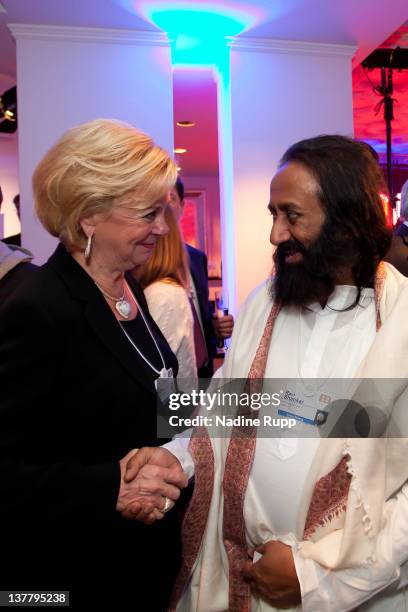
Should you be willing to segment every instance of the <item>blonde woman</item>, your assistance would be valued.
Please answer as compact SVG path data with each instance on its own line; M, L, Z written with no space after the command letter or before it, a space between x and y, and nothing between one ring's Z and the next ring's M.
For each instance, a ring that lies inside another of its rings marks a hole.
M151 257L145 265L134 270L144 291L150 313L155 320L176 356L179 364L178 378L197 378L197 369L194 339L194 323L192 305L190 298L190 277L187 254L180 233L177 221L171 208L167 207L164 215L169 231L157 241Z
M178 568L178 538L176 517L171 513L153 527L131 519L148 520L162 517L172 506L186 480L178 464L164 487L158 486L154 475L142 482L125 480L125 469L131 455L143 444L157 445L155 379L177 373L177 361L148 311L142 290L127 272L148 260L159 237L168 232L164 216L169 191L176 178L176 165L166 152L154 144L151 138L129 125L109 120L95 120L69 130L40 161L33 178L35 205L40 222L60 243L50 260L0 304L0 480L1 504L0 536L3 558L2 579L8 588L38 588L69 590L72 604L91 609L107 606L111 609L139 609L142 601L153 611L166 611L173 580ZM149 490L156 497L150 508L144 503Z

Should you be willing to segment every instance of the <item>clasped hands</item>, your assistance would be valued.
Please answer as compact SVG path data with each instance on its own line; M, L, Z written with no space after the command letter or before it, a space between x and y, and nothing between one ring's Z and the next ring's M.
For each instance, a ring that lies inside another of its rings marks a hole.
M163 518L166 510L174 506L175 501L179 498L181 489L187 486L188 480L177 458L164 447L146 447L139 450L130 451L120 462L121 476L121 484L116 509L126 518L138 520L150 524ZM277 541L270 541L256 549L262 556L257 562L247 561L244 565L242 571L245 580L249 582L252 593L276 608L282 609L299 605L301 601L301 593L296 571L291 547ZM166 505L166 498L170 501Z
M161 447L148 447L138 450L132 450L120 461L121 481L116 510L120 512L124 518L135 519L150 524L163 518L165 513L174 506L175 501L179 498L181 489L187 486L188 480L177 458L167 450Z

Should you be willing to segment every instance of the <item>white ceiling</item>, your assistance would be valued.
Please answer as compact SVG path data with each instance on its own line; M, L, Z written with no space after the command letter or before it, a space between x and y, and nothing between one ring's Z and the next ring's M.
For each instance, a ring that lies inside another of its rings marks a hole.
M253 26L244 32L244 36L356 45L359 49L359 61L380 44L408 18L408 0L224 0L220 1L196 0L188 2L167 0L1 0L6 12L0 14L0 73L11 75L15 74L15 54L13 40L5 27L5 23L22 23L151 30L157 29L145 16L151 6L160 7L169 10L175 6L197 10L210 4L222 13L241 13L252 20Z

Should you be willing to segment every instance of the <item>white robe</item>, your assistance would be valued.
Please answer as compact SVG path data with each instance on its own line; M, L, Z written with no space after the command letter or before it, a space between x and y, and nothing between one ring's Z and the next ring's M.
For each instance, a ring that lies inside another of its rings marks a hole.
M302 608L309 610L351 610L385 586L404 584L405 570L400 574L400 567L408 558L408 502L406 489L402 488L385 507L381 490L381 465L386 470L387 450L375 440L322 440L316 449L311 447L300 478L289 485L291 505L296 509L289 517L279 520L288 498L278 500L273 512L269 512L268 490L271 484L262 480L262 459L276 440L258 439L254 463L246 495L244 508L248 545L264 542L276 538L293 545L294 558L302 591ZM403 329L408 308L408 281L388 265L387 281L380 307L383 326L369 352L374 337L375 315L369 305L358 313L321 313L314 308L303 316L303 348L294 340L300 329L289 312L279 315L275 325L265 376L297 376L300 370L302 377L321 375L352 376L368 352L360 370L360 376L408 376L408 363L404 365L401 347L408 347L408 330ZM223 499L220 485L228 440L212 439L216 470L213 496L202 548L194 569L190 585L179 604L177 610L214 612L228 610L228 562L222 537L222 515ZM349 540L350 529L325 530L316 541L300 544L304 520L314 483L335 466L344 453L352 456L350 471L354 472L347 513L356 524L353 536L360 545L358 550ZM231 347L222 372L223 377L245 378L248 372L265 326L271 305L265 286L253 294L244 306L236 323ZM366 605L373 610L405 610L405 592L400 590L396 595L386 596L382 593ZM401 477L399 464L394 475L388 479L387 491L395 492L394 485L400 488L406 478ZM368 475L374 464L366 465L369 457L378 457L378 482L370 483ZM336 334L341 336L342 320L352 331L352 343L337 337L339 347L335 353ZM263 602L253 601L253 609L258 612L272 609ZM188 465L188 456L173 443L174 452ZM371 538L360 536L362 518L365 527L369 524ZM281 352L291 333L290 351ZM326 359L319 359L319 339L326 338L320 352ZM294 455L293 448L286 449L286 461ZM401 440L396 440L396 449L406 449ZM402 414L405 401L400 401L396 409ZM389 342L393 343L393 354L386 353ZM357 506L361 507L362 517L358 517ZM289 468L283 464L283 477ZM375 507L373 513L369 503L371 499Z

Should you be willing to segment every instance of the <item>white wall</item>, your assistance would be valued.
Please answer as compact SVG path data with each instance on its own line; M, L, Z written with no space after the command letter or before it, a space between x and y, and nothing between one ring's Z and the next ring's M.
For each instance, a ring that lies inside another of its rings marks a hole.
M272 250L269 240L271 221L267 208L270 181L275 171L279 159L288 146L301 139L324 133L340 133L353 136L351 61L353 48L328 45L259 41L253 40L231 48L231 105L232 127L235 248L235 263L238 305L242 302L253 288L265 279L270 271Z
M150 134L160 144L172 152L173 146L173 105L170 48L161 33L155 33L43 26L10 25L17 42L17 70L22 227L23 244L35 253L36 263L42 263L54 249L56 241L49 236L34 217L31 187L31 177L36 165L48 148L71 126L99 117L117 118L131 123Z

